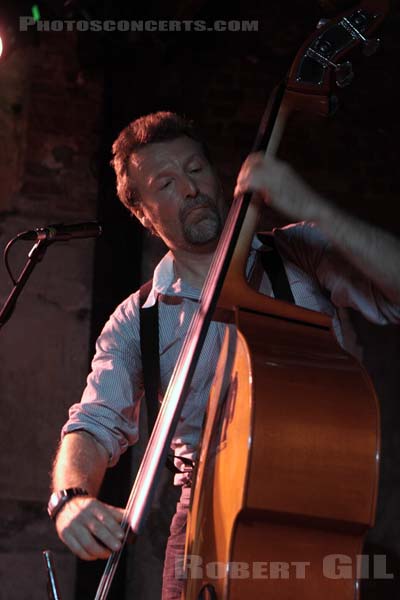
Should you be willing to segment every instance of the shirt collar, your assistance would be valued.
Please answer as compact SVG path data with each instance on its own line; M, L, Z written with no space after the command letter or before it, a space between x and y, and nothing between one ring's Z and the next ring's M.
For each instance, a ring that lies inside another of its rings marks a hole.
M198 299L201 291L194 288L175 276L174 259L171 251L168 251L157 265L154 271L152 288L143 308L149 308L155 304L159 295L162 294L166 295L183 296L192 299ZM256 251L263 245L261 241L254 235L247 265L247 276L254 263Z
M170 250L161 260L156 267L154 271L152 288L143 308L147 308L153 306L157 300L158 296L161 294L167 295L182 296L193 299L198 299L200 294L200 290L194 288L189 285L176 276L174 266L174 259Z

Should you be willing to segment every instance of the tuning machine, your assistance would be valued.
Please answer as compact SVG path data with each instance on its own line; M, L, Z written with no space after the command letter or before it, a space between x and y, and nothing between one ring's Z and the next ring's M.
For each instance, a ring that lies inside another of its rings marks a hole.
M313 59L323 66L324 69L331 66L335 71L336 83L340 88L347 86L353 81L354 75L352 64L348 61L341 63L335 63L328 58L331 53L331 43L325 40L320 40L315 44L314 49L310 47L307 51L307 56Z
M360 11L352 16L352 20L346 17L341 20L341 24L350 34L354 39L358 39L362 41L363 45L363 51L364 55L369 56L373 55L378 49L380 45L380 38L366 38L363 34L360 29L363 24L365 20L365 15Z

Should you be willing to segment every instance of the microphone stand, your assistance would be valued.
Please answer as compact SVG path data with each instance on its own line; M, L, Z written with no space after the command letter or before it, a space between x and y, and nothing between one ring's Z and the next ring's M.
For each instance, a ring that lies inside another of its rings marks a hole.
M52 241L41 237L33 246L28 254L28 259L4 305L0 313L0 328L9 320L12 315L18 298L35 267L43 258L49 245L53 242ZM43 554L47 570L48 578L47 588L49 600L61 600L57 581L54 568L52 553L46 549Z
M0 329L9 320L14 310L17 300L36 265L38 263L42 260L48 247L53 242L46 239L39 239L33 246L28 255L28 259L24 267L11 292L5 302L0 314Z

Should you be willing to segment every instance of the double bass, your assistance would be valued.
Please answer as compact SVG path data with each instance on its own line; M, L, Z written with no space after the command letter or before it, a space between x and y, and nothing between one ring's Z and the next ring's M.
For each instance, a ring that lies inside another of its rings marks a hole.
M209 400L197 465L188 520L185 556L185 600L237 600L245 598L352 600L359 598L359 579L362 574L362 546L367 529L373 525L376 505L380 441L379 406L371 381L359 362L340 347L332 331L330 318L264 297L249 287L243 275L260 208L253 198L248 209L217 306L233 311L235 327L227 330ZM339 62L356 42L355 27L362 27L358 40L364 42L364 51L367 55L376 49L378 41L367 37L384 15L369 1L324 25L301 48L284 85L276 90L265 115L260 135L268 138L266 153L275 153L288 116L298 110L327 115L336 108L336 99L331 96L332 74L340 88L352 81L351 62Z
M328 316L259 294L245 282L245 265L261 209L259 200L249 193L234 200L178 360L127 503L122 524L126 538L140 534L153 497L211 320L224 313L228 326L210 397L195 474L187 533L184 600L257 598L351 600L358 596L357 561L365 532L373 523L376 503L379 449L379 416L377 400L369 378L358 362L338 345ZM375 50L378 42L369 37L385 16L386 2L368 0L318 29L299 50L286 82L276 89L263 116L254 149L275 153L290 113L300 110L326 115L334 110L333 85L346 86L352 79L351 65L344 57L360 44L368 55ZM107 596L122 550L110 556L94 600L104 600ZM339 556L352 563L346 577L338 577L335 561Z

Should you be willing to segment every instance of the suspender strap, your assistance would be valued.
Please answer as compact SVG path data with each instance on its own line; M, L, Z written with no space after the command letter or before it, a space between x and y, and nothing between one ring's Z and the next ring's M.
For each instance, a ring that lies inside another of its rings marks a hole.
M260 258L264 269L270 279L275 298L281 300L295 304L295 302L289 283L284 265L281 257L276 248L274 239L271 235L265 234L267 235L259 235L260 240L268 246L268 248L260 252Z
M149 434L152 432L157 416L159 407L158 396L160 377L159 352L158 300L153 306L144 309L143 306L151 290L152 284L152 280L150 280L142 285L139 292L140 312L140 342L142 362L143 379L146 401Z
M145 393L149 436L151 433L158 415L159 405L158 397L160 384L159 338L159 320L158 301L152 306L147 308L143 308L152 287L152 280L150 280L142 285L139 292L140 316L140 341L144 389ZM166 466L173 473L182 473L174 464L174 456L171 450L166 460ZM187 466L193 467L193 461L180 456L180 460Z

